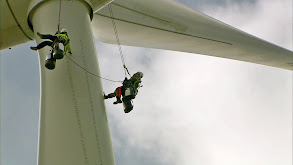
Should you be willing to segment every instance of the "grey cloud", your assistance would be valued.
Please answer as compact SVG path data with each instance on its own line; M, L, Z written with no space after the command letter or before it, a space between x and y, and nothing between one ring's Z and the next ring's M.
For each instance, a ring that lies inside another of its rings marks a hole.
M233 1L225 6L219 6L207 7L203 9L204 13L215 18L255 36L288 49L292 49L292 22L293 18L292 13L292 1L284 0L277 1L271 0L258 0L255 4L246 3L248 4L237 3Z
M287 133L292 129L290 125L292 113L292 75L290 71L236 61L167 51L156 51L148 55L152 65L143 69L146 75L143 80L145 87L140 90L140 94L135 101L135 109L131 114L123 115L122 107L113 106L110 102L107 106L110 114L115 120L114 124L119 125L119 129L113 129L118 136L127 139L119 142L130 147L136 147L135 152L152 153L159 158L161 164L242 164L249 164L266 162L266 164L290 164L292 151L290 149L292 136ZM240 28L246 27L252 31L262 23L257 20L272 19L265 16L268 10L264 10L255 17L246 17L256 14L258 10L268 4L260 3L252 8L250 3L247 7L236 3L230 3L231 6L227 5L211 13L219 18L226 19ZM277 26L270 29L263 29L263 35L271 37L274 42L278 39L273 37ZM133 57L130 65L138 66L140 60ZM283 31L279 31L280 40L289 33ZM226 17L232 13L238 13L233 17ZM244 24L248 21L254 24ZM142 54L141 59L146 58Z

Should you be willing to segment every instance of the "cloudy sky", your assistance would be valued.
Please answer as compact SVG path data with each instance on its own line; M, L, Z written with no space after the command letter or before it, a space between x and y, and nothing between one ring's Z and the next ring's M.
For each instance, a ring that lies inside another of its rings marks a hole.
M113 105L111 100L105 100L115 157L117 165L192 165L196 164L205 165L292 165L292 71L225 59L192 54L169 51L123 46L126 62L131 72L140 71L144 72L143 85L134 103L136 108L130 114L124 114L122 105ZM37 53L28 48L36 43L31 42L1 51L0 61L1 99L1 165L29 165L36 164L37 156L37 132L39 109L39 68ZM288 49L292 50L292 0L177 0L180 2L246 32ZM96 44L101 74L104 77L121 80L124 76L118 51L117 45L104 44L96 39ZM106 93L112 92L118 84L103 81L103 86Z

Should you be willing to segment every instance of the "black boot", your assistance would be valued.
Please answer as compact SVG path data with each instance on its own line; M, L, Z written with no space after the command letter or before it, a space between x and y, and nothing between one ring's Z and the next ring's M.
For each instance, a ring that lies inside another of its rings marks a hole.
M38 50L37 47L29 47L33 50Z
M106 99L110 98L115 97L115 94L113 93L111 93L107 95L104 94L104 99Z
M122 103L121 99L119 98L121 97L116 96L117 99L118 100L113 103L114 104Z

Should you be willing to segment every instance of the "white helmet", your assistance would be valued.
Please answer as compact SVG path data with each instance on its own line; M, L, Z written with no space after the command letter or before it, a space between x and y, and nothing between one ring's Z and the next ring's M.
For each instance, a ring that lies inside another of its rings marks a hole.
M67 33L67 31L64 27L61 31L61 33Z

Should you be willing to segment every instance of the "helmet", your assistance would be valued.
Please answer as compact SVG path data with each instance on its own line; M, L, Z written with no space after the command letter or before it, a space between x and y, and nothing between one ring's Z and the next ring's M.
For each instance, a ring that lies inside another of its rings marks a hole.
M62 34L67 34L67 30L63 28L61 31Z
M143 73L141 72L139 72L142 79L143 76Z
M141 72L136 72L132 77L132 78L137 79L141 79L143 77L143 73Z
M138 72L136 73L140 79L141 78L143 77L143 73L142 72Z

